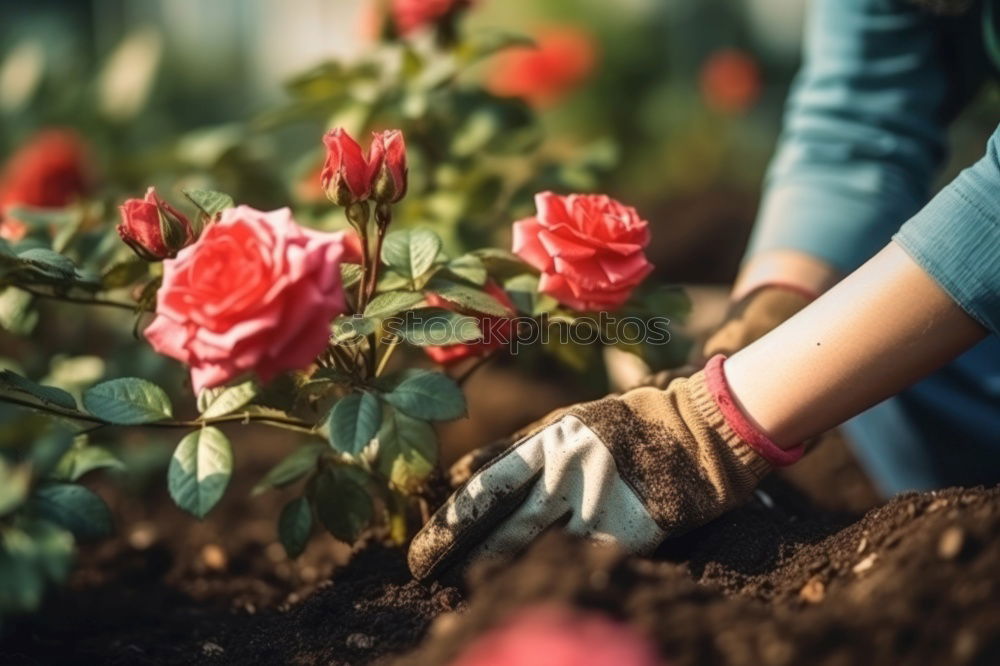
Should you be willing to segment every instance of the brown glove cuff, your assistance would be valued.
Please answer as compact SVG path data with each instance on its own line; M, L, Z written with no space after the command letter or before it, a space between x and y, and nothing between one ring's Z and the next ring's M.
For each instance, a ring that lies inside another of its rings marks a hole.
M724 355L716 355L708 361L704 370L704 381L695 383L692 387L691 399L706 421L731 447L744 464L760 479L774 467L791 465L802 457L805 447L801 444L789 449L783 449L776 444L749 419L736 402L724 373Z

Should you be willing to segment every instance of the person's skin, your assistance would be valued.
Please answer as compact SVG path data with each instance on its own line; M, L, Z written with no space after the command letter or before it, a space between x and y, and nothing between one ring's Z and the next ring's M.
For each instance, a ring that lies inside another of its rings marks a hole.
M958 356L986 336L988 331L961 309L939 285L898 246L893 243L780 326L728 359L724 366L730 388L746 414L781 447L790 448L841 423L894 394ZM822 292L823 275L812 272L800 285ZM795 281L794 272L770 278Z
M736 303L759 287L776 283L792 285L810 293L822 294L844 276L831 265L811 255L802 252L790 250L773 250L762 252L749 259L742 268L734 284L731 295L731 300Z

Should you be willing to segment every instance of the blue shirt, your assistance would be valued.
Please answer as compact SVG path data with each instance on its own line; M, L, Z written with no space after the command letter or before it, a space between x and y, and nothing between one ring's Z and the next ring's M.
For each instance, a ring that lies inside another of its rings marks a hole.
M963 172L927 203L933 178L945 157L946 126L979 88L990 68L984 44L984 10L991 7L978 5L962 18L935 16L904 0L814 0L807 26L804 61L787 105L783 135L767 175L764 197L748 254L774 249L796 249L820 258L848 273L895 239L967 312L995 334L1000 333L1000 126L989 140L982 158Z

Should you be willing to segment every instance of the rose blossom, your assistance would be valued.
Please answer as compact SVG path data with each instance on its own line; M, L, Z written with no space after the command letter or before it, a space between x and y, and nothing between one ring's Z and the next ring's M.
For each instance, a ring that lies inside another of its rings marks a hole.
M392 11L393 19L400 34L407 35L426 25L433 24L443 19L450 13L468 5L472 4L471 0L392 0Z
M383 203L396 203L405 196L407 189L407 174L406 149L403 135L400 130L388 130L374 133L370 148L368 161L370 186L373 198Z
M326 158L321 174L321 183L331 201L338 205L345 206L367 199L370 192L370 178L369 167L359 144L343 128L337 128L326 133L323 139L326 149Z
M562 304L578 310L613 310L623 305L632 291L653 269L642 251L649 243L648 222L640 217L634 208L624 205L604 195L580 194L560 196L547 191L536 195L537 216L513 223L513 252L541 272L539 291L551 295Z
M476 639L452 662L452 666L657 666L662 663L650 641L630 627L597 612L587 612L554 606L538 606L520 611L505 623Z
M700 85L703 96L708 106L724 113L741 113L750 108L759 96L761 88L760 71L755 61L747 54L734 48L714 52L703 65L700 72Z
M69 129L50 129L40 132L30 139L9 159L0 176L0 237L16 242L25 236L27 228L24 223L9 216L8 209L18 206L45 208L60 208L66 206L88 191L91 179L87 151L79 135Z
M484 286L484 291L510 311L510 317L501 317L474 313L483 334L483 340L449 345L424 347L425 353L433 360L442 365L451 365L467 358L487 355L495 350L507 346L513 337L514 322L512 318L516 312L516 308L505 291L494 283L490 282ZM435 293L429 293L425 299L430 307L438 307L450 310L457 310L456 306Z
M543 30L537 35L536 45L504 51L496 59L487 81L487 88L496 95L504 97L519 97L539 107L552 105L580 84L594 70L595 50L593 38L585 32L571 26L560 26Z
M149 187L143 199L128 199L120 207L121 223L117 226L117 230L123 241L131 247L140 257L150 261L156 261L175 256L177 251L194 241L194 231L189 220L157 195L155 188Z
M220 220L209 226L195 243L181 250L176 259L164 260L163 284L158 293L156 318L144 333L155 350L190 365L194 391L216 386L252 371L266 382L283 371L307 367L328 345L331 320L346 310L339 266L346 248L344 233L321 233L296 225L288 208L265 212L241 206L222 211Z

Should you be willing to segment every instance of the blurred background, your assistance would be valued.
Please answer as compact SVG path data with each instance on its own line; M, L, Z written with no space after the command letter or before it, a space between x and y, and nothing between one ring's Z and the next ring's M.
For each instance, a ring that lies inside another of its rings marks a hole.
M182 188L209 188L231 193L237 201L266 209L292 204L298 221L322 228L344 227L343 216L326 202L319 186L320 134L335 125L359 135L383 127L403 127L409 147L412 187L394 224L432 227L453 252L486 246L509 247L510 223L532 212L532 195L539 190L605 192L637 208L653 225L650 253L658 284L710 285L691 288L694 332L722 314L724 287L734 276L752 223L766 165L779 133L783 103L797 67L807 0L482 0L442 3L453 10L433 27L409 25L388 0L36 0L31 3L0 1L0 158L8 164L0 178L0 208L12 202L53 209L84 200L89 207L83 229L106 234L76 258L99 273L129 253L113 234L117 203L152 186L183 206ZM54 373L46 350L61 349L94 360L93 341L127 351L113 357L113 367L92 366L93 378L122 372L181 375L139 342L95 335L88 338L29 312L21 301L0 298L0 319L5 327L0 353L36 377ZM494 392L513 403L483 412L504 415L496 424L471 423L481 441L558 403L601 394L608 386L603 367L583 382L578 395L550 394L526 401L517 390ZM981 100L953 128L951 162L942 179L978 157L995 121ZM38 163L59 173L56 191L37 192L33 201L15 201L17 174ZM595 366L592 349L548 349L577 371ZM671 345L666 358L646 359L652 365L676 363L683 348ZM20 228L3 222L0 237L22 242ZM79 325L121 331L120 322L88 321ZM533 356L526 365L546 364Z

